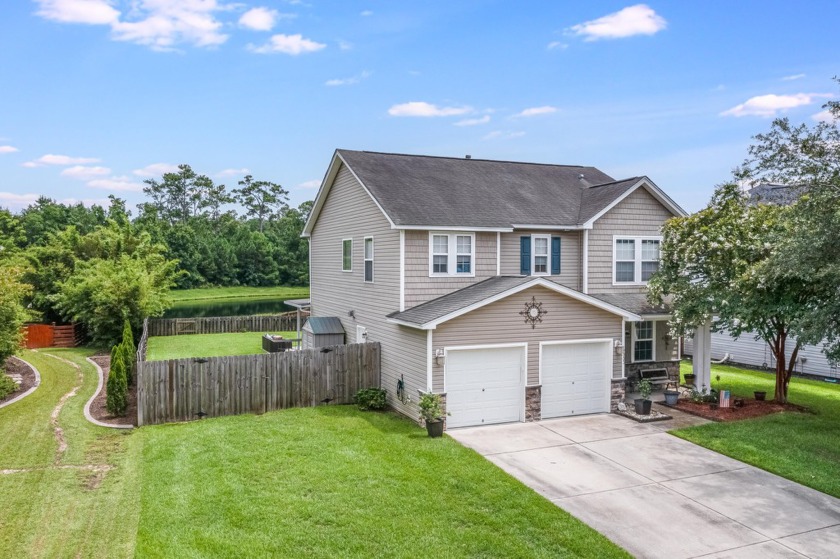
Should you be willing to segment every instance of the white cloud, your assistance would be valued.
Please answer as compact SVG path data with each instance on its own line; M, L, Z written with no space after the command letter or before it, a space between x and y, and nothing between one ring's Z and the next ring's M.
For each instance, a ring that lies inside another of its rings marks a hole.
M154 163L142 168L133 170L133 175L144 177L162 177L163 174L168 173L178 172L178 167L179 166L167 163Z
M270 31L275 25L279 15L278 11L262 7L257 7L249 10L242 14L239 20L239 25L252 30L261 31Z
M815 102L819 98L831 97L831 95L825 94L811 94L799 93L788 95L779 95L771 94L752 97L745 102L720 113L721 116L732 116L739 117L751 115L766 117L773 117L778 113L797 107L809 105Z
M472 108L467 106L461 107L439 107L436 105L425 102L414 101L406 103L394 105L387 112L392 116L421 117L431 117L454 116L460 115L472 112Z
M228 168L216 173L216 176L221 178L232 177L244 176L250 174L250 170L247 168Z
M13 146L9 145L3 145L1 146L0 147L0 154L4 154L17 152L20 150L19 149Z
M143 184L136 182L131 178L127 176L113 176L113 177L102 179L97 179L87 182L87 186L92 188L119 191L141 191L143 188Z
M645 4L637 4L599 18L579 24L573 26L568 30L571 34L584 37L586 41L593 41L601 39L611 39L624 38L639 35L652 35L666 28L667 24L666 20Z
M812 119L819 122L824 122L830 124L833 122L839 120L835 116L831 114L829 110L824 110L811 116Z
M271 37L268 43L260 46L249 45L249 49L254 52L262 54L275 53L282 53L292 55L297 55L310 52L315 52L326 47L326 44L316 42L309 39L303 38L301 34L290 35L280 34L276 34Z
M121 13L112 7L110 2L106 0L36 0L40 8L36 14L44 18L64 23L76 23L96 25L116 23Z
M567 49L569 45L565 43L558 41L551 41L547 46L547 50L563 50Z
M454 123L455 126L472 126L485 124L490 122L491 118L489 115L485 115L479 118L465 119Z
M111 171L109 168L100 166L88 166L76 165L64 169L60 174L63 176L81 180L87 180L97 176L109 175Z
M101 160L97 158L79 157L73 157L65 155L47 154L35 160L23 163L22 166L30 168L39 167L47 165L57 165L61 166L78 165L97 163Z
M525 136L525 131L518 131L506 132L498 130L495 130L483 136L482 140L507 139L512 139L521 137Z
M784 81L792 81L800 79L806 77L806 74L802 73L793 75L786 76L781 78L783 82Z
M318 179L313 179L300 183L296 188L303 189L316 189L320 187L322 181Z
M12 208L23 208L35 202L39 198L38 194L31 193L25 194L19 194L8 192L0 192L0 207L4 206Z
M339 78L327 80L325 83L326 86L330 86L332 87L336 86L351 85L356 84L365 79L371 76L371 72L367 71L364 71L359 74L348 78Z
M558 111L557 107L549 106L541 106L537 107L527 108L515 115L512 116L517 117L530 117L544 115L554 113Z
M363 17L368 17L373 15L374 13L373 11L369 10L365 10L360 13L360 15Z

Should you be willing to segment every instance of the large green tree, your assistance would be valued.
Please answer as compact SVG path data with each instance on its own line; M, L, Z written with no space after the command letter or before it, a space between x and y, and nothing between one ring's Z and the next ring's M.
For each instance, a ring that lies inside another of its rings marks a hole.
M670 219L663 228L660 269L649 281L649 297L658 304L669 298L673 307L673 326L678 334L691 333L695 327L713 319L712 331L728 331L737 337L746 332L756 332L768 345L776 360L776 380L775 399L782 403L787 401L789 383L801 341L794 343L790 354L788 339L801 328L805 307L806 295L794 279L780 277L769 279L768 274L775 248L786 233L790 207L782 205L751 203L738 185L731 183L718 186L709 206L690 216Z
M18 349L22 340L21 333L21 326L28 316L23 304L23 300L32 288L23 282L24 267L18 260L0 259L0 369L8 357L14 354Z
M274 217L280 216L288 207L288 192L281 185L267 181L254 181L252 175L247 175L239 182L240 188L235 190L236 200L245 208L247 216L257 219L259 231L263 231L265 221Z

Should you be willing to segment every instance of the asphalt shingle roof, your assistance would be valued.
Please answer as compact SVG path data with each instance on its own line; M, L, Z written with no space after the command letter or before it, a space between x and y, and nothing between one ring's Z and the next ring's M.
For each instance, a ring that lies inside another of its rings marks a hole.
M362 151L338 150L338 152L396 225L488 227L511 227L515 224L526 225L578 226L596 214L639 180L633 179L615 182L612 177L593 167L557 165L395 154Z
M641 316L649 315L670 314L671 310L668 305L660 305L656 306L649 303L645 294L641 293L628 293L626 294L589 294L593 297L612 305L626 310Z
M339 318L335 317L310 317L304 326L304 329L309 329L314 334L344 334L345 332L343 327Z

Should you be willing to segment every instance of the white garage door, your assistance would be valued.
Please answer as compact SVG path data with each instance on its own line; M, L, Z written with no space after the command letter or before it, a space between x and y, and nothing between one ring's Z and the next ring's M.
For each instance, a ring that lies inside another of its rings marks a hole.
M457 349L447 350L445 361L445 388L447 396L446 408L450 414L447 418L447 427L458 427L520 421L524 403L524 347L498 347L477 349Z
M607 341L551 344L542 344L541 349L541 415L543 419L565 416L605 412L609 411L609 395L612 364L612 343Z

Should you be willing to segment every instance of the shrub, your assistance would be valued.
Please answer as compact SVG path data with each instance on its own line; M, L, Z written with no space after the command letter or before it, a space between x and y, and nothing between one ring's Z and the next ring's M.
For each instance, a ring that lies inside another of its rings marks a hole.
M442 400L440 394L428 393L421 394L418 404L420 409L420 419L430 422L440 420L444 414L442 407Z
M116 416L120 416L125 415L128 403L127 392L126 366L123 357L123 350L119 347L112 348L112 357L106 389L106 407L109 413Z
M134 343L133 333L129 321L126 319L124 323L122 338L122 342L117 346L118 350L122 352L124 364L126 365L126 380L127 384L131 384L133 377L134 379L136 362L135 361L136 347Z
M356 403L360 410L366 411L371 410L383 410L386 406L386 390L379 388L370 388L359 390L354 397L354 403Z
M12 378L0 371L0 400L4 399L7 396L18 389L18 385L12 380Z

